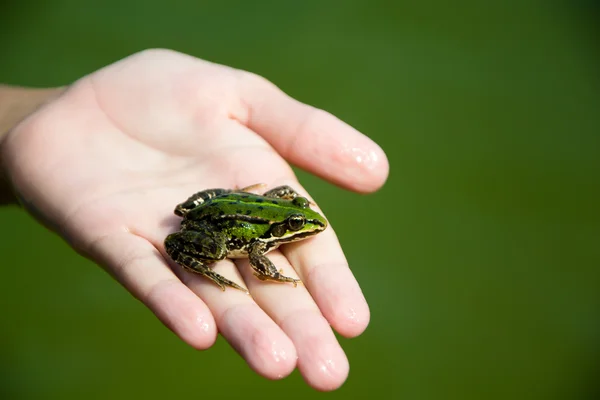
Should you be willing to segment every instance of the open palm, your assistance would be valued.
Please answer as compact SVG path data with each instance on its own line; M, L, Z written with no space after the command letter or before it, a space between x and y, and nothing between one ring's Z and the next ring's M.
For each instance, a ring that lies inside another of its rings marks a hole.
M246 260L217 262L214 270L248 289L252 296L231 288L224 291L204 277L184 271L169 260L164 250L164 238L179 228L180 219L173 214L173 207L198 190L217 187L232 188L264 183L266 189L286 183L311 198L298 183L288 161L347 189L364 193L380 188L388 174L386 157L376 144L333 116L290 98L269 82L252 74L166 50L152 50L138 53L87 76L69 86L61 96L37 111L8 135L2 149L8 175L27 209L66 239L75 249L104 267L182 339L199 350L212 346L219 331L257 373L274 380L288 375L297 366L308 383L319 390L332 390L343 384L349 370L347 360L330 327L349 338L361 334L369 322L369 310L331 227L312 239L287 245L269 254L269 258L289 276L302 278L303 285L263 282L254 277Z

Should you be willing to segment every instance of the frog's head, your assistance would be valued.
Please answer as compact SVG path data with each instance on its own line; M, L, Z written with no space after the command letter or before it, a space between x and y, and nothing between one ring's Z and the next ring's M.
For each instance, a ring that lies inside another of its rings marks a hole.
M311 209L309 201L303 197L298 197L292 200L293 207L289 209L284 219L279 222L273 223L269 230L269 234L272 241L277 242L288 242L303 239L318 234L327 228L328 224L327 220L318 212Z

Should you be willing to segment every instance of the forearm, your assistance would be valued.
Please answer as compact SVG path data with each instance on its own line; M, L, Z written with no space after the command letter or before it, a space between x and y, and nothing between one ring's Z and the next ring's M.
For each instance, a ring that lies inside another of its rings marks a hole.
M16 201L5 177L6 172L4 171L2 161L2 145L7 134L21 121L36 110L41 105L59 95L65 88L60 88L38 89L21 87L4 85L0 85L0 205L3 204L15 203Z

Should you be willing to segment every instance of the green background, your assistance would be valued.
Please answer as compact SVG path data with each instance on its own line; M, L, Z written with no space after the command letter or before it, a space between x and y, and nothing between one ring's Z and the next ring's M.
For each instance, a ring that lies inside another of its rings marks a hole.
M109 0L104 2L11 0L0 5L0 82L34 86L59 86L144 48L166 47L263 75L300 100L328 110L377 141L388 154L392 171L382 191L366 196L347 192L300 171L301 181L317 199L337 231L348 258L370 304L373 320L360 338L341 341L352 367L346 384L334 393L322 394L307 387L297 372L282 381L271 382L254 374L222 338L208 351L198 352L185 345L105 273L16 208L0 209L0 315L0 399L250 398L255 395L263 399L324 398L471 399L592 399L600 397L600 54L597 40L600 5L592 1L421 1L173 1Z

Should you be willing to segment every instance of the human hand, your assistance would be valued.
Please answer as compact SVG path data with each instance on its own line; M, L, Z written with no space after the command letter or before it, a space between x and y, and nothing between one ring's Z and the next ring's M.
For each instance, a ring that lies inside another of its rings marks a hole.
M248 288L252 296L230 288L224 292L207 278L184 271L169 260L162 243L168 234L178 230L180 219L173 214L174 206L199 190L216 187L232 188L265 182L269 188L287 183L310 198L297 181L288 161L346 189L366 193L379 189L388 176L387 157L375 143L331 115L292 99L266 80L249 73L166 50L150 50L133 55L76 81L59 97L34 113L9 133L0 148L7 175L27 210L60 235L79 252L102 266L184 341L198 349L207 349L214 343L218 331L258 374L271 379L284 378L297 367L309 385L319 390L334 390L345 381L349 368L347 359L333 333L332 327L346 338L362 334L369 321L369 309L331 226L318 236L269 253L269 258L289 276L301 277L303 285L269 283L255 279L246 260L217 262L215 271Z

